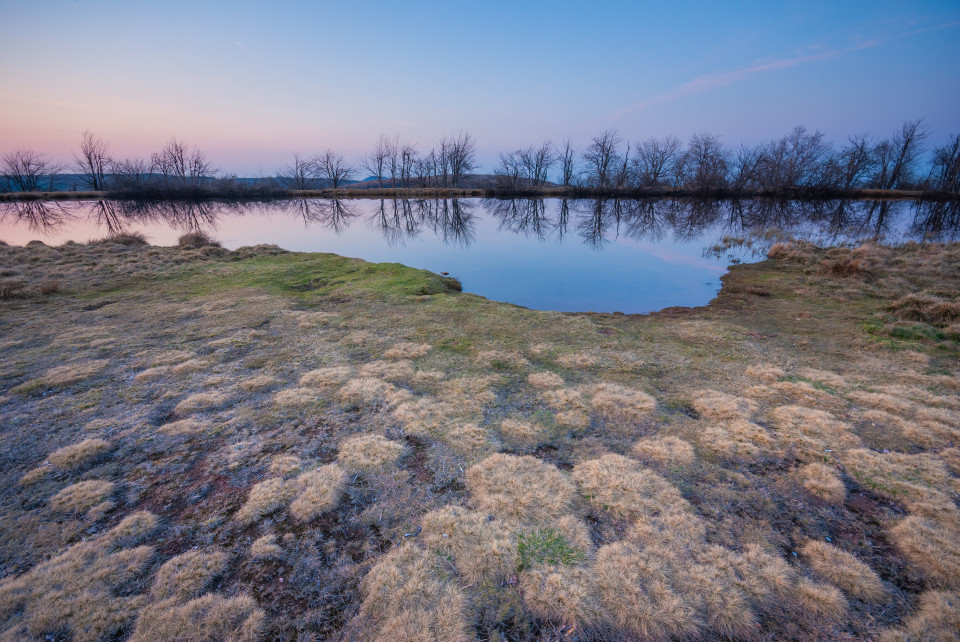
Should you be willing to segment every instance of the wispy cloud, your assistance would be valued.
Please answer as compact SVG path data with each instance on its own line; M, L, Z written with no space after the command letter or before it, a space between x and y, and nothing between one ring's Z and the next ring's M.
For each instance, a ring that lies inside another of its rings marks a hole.
M868 40L854 46L829 50L818 53L798 56L767 62L728 72L723 72L701 76L668 91L651 97L635 104L622 108L611 116L615 119L632 112L651 106L668 102L688 96L705 92L717 87L727 86L759 73L771 72L829 59L848 53L873 48L893 40L938 30L954 27L960 25L960 20L930 27L908 31L884 39Z

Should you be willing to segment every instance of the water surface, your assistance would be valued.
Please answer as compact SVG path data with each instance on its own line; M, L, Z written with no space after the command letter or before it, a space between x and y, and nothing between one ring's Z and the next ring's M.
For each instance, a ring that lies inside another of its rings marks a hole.
M24 244L35 238L49 244L97 239L117 232L141 232L155 245L174 245L181 233L205 231L230 249L268 242L292 251L331 252L375 262L394 262L455 276L466 290L496 300L542 310L644 313L672 306L706 305L719 291L721 277L732 263L761 259L773 243L795 237L826 245L843 245L871 238L894 244L910 240L947 240L956 237L958 226L957 204L917 204L905 202L832 202L647 200L497 199L397 200L288 200L265 203L141 203L116 201L0 204L0 239L9 244Z

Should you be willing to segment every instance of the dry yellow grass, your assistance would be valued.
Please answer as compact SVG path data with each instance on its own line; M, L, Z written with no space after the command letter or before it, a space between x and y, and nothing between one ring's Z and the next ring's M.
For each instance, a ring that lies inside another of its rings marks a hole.
M960 588L960 523L954 518L944 516L941 521L918 515L912 515L900 521L890 531L891 538L897 547L932 586L940 588Z
M635 443L632 449L633 454L641 461L663 465L671 465L690 466L695 463L696 457L693 447L690 443L677 437L669 436L656 436L642 439Z
M234 517L242 523L253 523L287 505L295 496L297 489L295 484L278 478L264 480L254 485L251 489L244 504Z
M385 359L391 359L395 360L404 359L416 359L425 356L433 347L427 344L420 344L408 342L402 342L385 351L383 355Z
M530 365L529 361L521 354L514 351L489 350L479 352L476 357L476 363L482 367L500 370L522 369Z
M395 381L404 381L410 379L414 376L414 369L411 361L405 360L397 360L395 361L375 361L364 364L360 369L359 374L362 377L367 377L380 378Z
M198 434L205 429L205 425L191 417L167 423L160 426L158 430L162 433L171 436L190 436Z
M783 448L791 449L796 456L803 461L810 462L822 459L826 452L839 452L843 450L860 447L861 443L849 424L838 420L831 414L827 412L795 405L775 407L770 413L771 421L776 429L779 445Z
M79 442L59 449L48 456L49 463L60 470L69 471L86 467L102 459L111 450L111 445L108 441L98 438L89 438Z
M385 404L391 406L396 406L410 400L412 395L408 392L378 378L368 377L359 377L350 380L337 391L337 397L342 401L348 403Z
M134 380L139 383L145 383L167 374L171 371L169 366L158 366L156 367L152 367L144 370L135 375Z
M512 444L524 446L533 446L537 444L546 437L546 432L542 426L536 425L529 422L521 421L507 418L503 420L500 425L500 433L504 440Z
M551 372L538 372L530 374L527 378L528 383L535 388L542 389L546 389L562 387L565 384L563 378L556 374Z
M472 423L465 423L453 427L447 433L444 440L453 450L462 456L469 462L473 462L491 453L495 445L492 441L487 430Z
M641 391L631 389L615 384L598 384L593 388L590 406L593 412L608 421L630 424L639 422L649 417L650 413L656 406L656 400L651 396Z
M271 458L269 467L269 471L272 475L280 477L286 477L301 470L303 463L300 458L295 455L287 454L279 454Z
M337 464L327 464L315 470L303 473L295 481L299 493L290 506L290 513L297 520L303 522L311 520L332 509L339 502L346 480L343 470Z
M575 428L586 427L589 423L588 411L589 407L581 392L570 388L560 388L542 391L540 397L557 413L553 417L558 424Z
M473 639L468 599L453 581L449 580L440 563L442 559L408 544L384 556L362 580L363 602L359 613L352 623L356 630L351 637L369 642L391 639L421 642L467 642Z
M318 403L321 400L316 389L308 387L294 387L280 390L273 395L273 403L282 408L294 408Z
M809 540L800 549L801 554L815 575L841 589L849 596L869 602L882 602L886 597L886 591L879 577L871 568L846 551L821 541Z
M720 457L730 460L749 460L757 457L770 448L772 441L769 434L760 426L741 417L710 425L698 433L700 446L713 452Z
M799 472L803 487L811 494L827 502L835 504L842 504L846 496L846 488L835 469L824 464L815 462L801 467Z
M634 521L664 512L685 511L689 505L676 488L651 470L645 468L638 462L616 454L608 454L600 458L579 464L573 469L572 477L577 482L580 492L595 509L608 512L619 519Z
M260 392L272 388L279 384L279 381L274 377L267 375L258 375L242 381L237 385L245 392Z
M219 407L225 404L228 398L226 394L217 392L203 392L190 395L176 405L174 412L181 415L204 411Z
M154 366L169 365L183 362L196 357L195 352L180 350L174 350L161 353L150 358L149 363Z
M113 503L108 501L116 486L112 482L101 480L87 480L76 483L65 488L49 499L51 509L59 512L79 514L84 514L106 501L110 506L102 506L102 512L107 512L113 507Z
M945 642L957 639L960 628L960 593L934 590L921 594L917 610L907 617L900 626L884 631L880 637L881 642Z
M189 360L171 367L170 369L170 373L176 375L183 375L208 370L213 366L213 362L210 360L197 358Z
M598 629L603 617L596 598L592 571L578 566L553 565L536 567L520 574L520 584L525 607L538 619L556 622L576 630L587 630Z
M578 370L585 370L593 368L599 363L599 359L594 355L583 353L567 353L556 356L555 363L566 368Z
M767 364L754 364L745 369L745 373L749 376L770 383L775 382L786 374L782 368Z
M250 550L250 555L255 558L265 559L269 559L282 557L283 551L281 547L276 543L276 534L267 534L255 540L252 544Z
M939 498L943 503L952 505L952 501L943 495L941 488L948 488L951 476L949 471L941 459L931 453L924 453L913 455L895 452L879 453L866 449L853 449L843 454L842 461L849 475L862 484L885 497L912 505L919 505L925 502L936 502Z
M42 465L30 470L21 477L18 482L21 486L28 487L33 485L43 480L52 470L51 466Z
M561 517L571 509L575 491L573 484L564 474L555 467L530 456L515 456L498 453L471 467L467 472L468 484L475 502L479 508L501 518L525 522L542 523Z
M126 516L103 537L111 545L130 546L140 543L156 531L159 525L159 520L156 515L147 511L137 511Z
M216 578L226 570L230 559L226 552L214 550L210 551L192 550L176 556L164 563L155 574L150 593L151 601L157 601L171 599L185 601L198 596L205 592Z
M849 605L846 599L839 590L829 585L815 582L805 577L800 577L797 581L793 596L795 606L806 616L811 618L832 621L838 621L846 615Z
M836 388L843 388L848 386L847 380L842 376L833 372L812 368L803 368L798 371L799 376L814 381L823 383Z
M145 608L130 639L131 642L147 642L155 640L188 640L200 642L230 641L235 642L253 642L260 639L261 632L266 622L266 615L253 598L246 596L227 597L211 594L207 594L180 605L174 600L159 601Z
M703 390L696 394L691 403L692 407L704 418L715 420L729 420L747 417L757 409L753 401L713 390Z
M65 386L88 378L103 371L109 364L109 360L92 360L83 362L56 367L49 370L43 375L42 379L45 384L52 387Z
M300 386L306 388L326 388L340 385L350 377L352 372L351 368L344 366L337 366L312 370L301 377L299 381Z
M387 439L378 435L369 434L352 437L341 443L339 450L339 462L346 470L373 473L383 472L394 467L399 460L406 453L407 449L403 443Z
M474 584L484 581L491 582L495 585L503 582L517 568L517 554L515 538L508 525L498 519L490 520L486 513L453 506L449 506L426 514L423 518L422 544L426 548L452 560L459 575L465 584Z

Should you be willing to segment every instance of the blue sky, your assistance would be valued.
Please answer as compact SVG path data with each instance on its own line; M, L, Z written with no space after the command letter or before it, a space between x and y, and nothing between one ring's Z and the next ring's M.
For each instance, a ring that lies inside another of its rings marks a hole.
M960 129L960 2L485 2L155 2L78 0L45 2L0 0L5 31L0 46L0 151L25 144L66 160L85 128L109 139L119 155L148 155L173 135L200 146L221 169L245 174L272 173L295 152L310 154L331 147L355 158L383 133L397 133L427 149L442 135L466 129L477 139L485 169L492 169L497 152L565 136L580 144L611 126L631 141L674 133L684 139L701 130L719 134L727 144L771 140L798 124L820 129L838 143L854 132L886 136L904 120L925 117L935 143Z

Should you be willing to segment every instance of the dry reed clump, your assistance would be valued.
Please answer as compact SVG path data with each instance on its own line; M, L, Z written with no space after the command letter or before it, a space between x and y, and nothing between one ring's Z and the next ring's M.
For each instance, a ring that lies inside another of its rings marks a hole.
M277 379L268 375L258 375L241 381L238 385L242 391L249 392L260 392L275 387L279 383Z
M274 404L283 408L304 406L319 403L320 397L316 389L305 387L294 387L280 390L275 393L272 399Z
M467 472L467 479L474 501L479 508L504 519L535 523L542 523L559 518L571 509L575 491L575 487L565 475L554 466L530 456L515 456L498 453L469 468Z
M444 436L444 441L456 452L469 461L475 461L490 453L495 444L491 441L489 432L473 423L466 423L451 428Z
M346 470L373 473L383 472L395 466L398 461L405 455L407 448L403 443L387 439L378 435L362 435L349 438L340 444L338 461Z
M799 471L803 486L806 491L824 501L834 504L842 504L846 495L846 488L835 469L817 461L803 466Z
M203 392L191 395L179 402L174 409L175 413L180 415L189 414L221 407L225 404L228 398L227 394L216 392Z
M503 420L500 425L500 434L507 442L524 446L534 446L541 442L546 436L546 432L543 427L527 422L507 418Z
M689 442L673 436L656 436L642 439L634 444L631 452L642 461L668 466L690 466L695 463L696 457L693 446Z
M589 425L588 406L580 391L568 388L559 388L557 389L545 390L541 392L540 396L553 410L557 411L553 418L559 425L577 428L582 428Z
M368 641L389 639L446 642L467 642L474 639L468 599L446 572L443 558L408 544L388 553L370 570L361 583L363 603L352 624L356 631L352 638Z
M539 372L530 374L527 378L528 383L535 388L540 389L546 389L562 387L565 384L563 378L556 374L551 372Z
M931 294L921 293L911 293L899 299L886 308L895 315L903 319L923 322L939 327L945 327L960 320L960 302L946 300Z
M604 618L597 601L592 570L578 566L561 565L537 566L522 572L519 579L525 608L537 619L558 622L564 626L588 631L597 629Z
M271 460L269 467L269 471L272 475L280 477L286 477L300 471L303 465L301 459L295 455L285 454L280 454L274 456Z
M699 392L692 401L691 404L695 411L703 417L715 420L734 419L748 416L757 409L755 403L748 399L737 397L713 390L705 390Z
M809 262L811 257L809 252L810 248L808 245L804 244L790 242L788 243L775 243L769 250L767 256L771 259L780 260L789 263L804 264Z
M265 480L254 485L251 489L245 503L236 514L235 518L242 523L247 524L256 522L265 516L277 511L288 504L296 494L296 485L282 479L274 478Z
M770 383L778 381L781 377L785 376L785 371L781 368L766 364L756 364L748 367L744 372L749 376Z
M88 378L103 371L109 364L109 360L92 360L74 364L69 364L53 368L47 371L42 378L43 382L48 386L55 387L65 386Z
M643 639L662 640L673 638L692 638L698 635L697 614L671 587L668 578L672 570L661 556L654 551L638 551L628 544L622 542L604 546L597 550L596 561L592 569L599 604L609 624L629 636Z
M940 489L947 488L950 481L950 472L936 455L929 453L910 455L896 452L880 453L865 449L855 449L843 454L842 461L848 472L856 481L888 499L905 502L908 506L922 509L925 502L936 502L940 498L944 499L942 503L952 505L952 501L941 493Z
M147 382L167 374L170 370L170 366L156 366L143 370L134 376L134 380L139 383Z
M201 371L208 370L212 367L213 362L207 359L201 359L192 359L178 364L170 368L170 373L176 375L183 375Z
M905 618L900 626L885 630L879 638L883 642L935 642L956 640L960 629L960 592L932 590L921 593L917 610Z
M87 438L80 442L58 449L48 456L49 463L60 470L69 471L87 467L101 460L111 449L111 443L101 438Z
M844 278L863 277L870 274L870 266L868 262L862 259L848 256L844 256L836 259L825 259L820 262L818 271L822 274L832 278Z
M383 355L385 359L397 360L406 359L416 359L426 355L433 347L427 344L421 344L406 342L402 342L385 351Z
M617 454L609 454L596 459L577 464L572 473L573 479L577 482L580 492L595 509L607 512L619 519L635 521L664 512L685 511L690 507L678 490L658 475L635 461Z
M836 452L861 446L860 439L853 433L850 425L837 419L828 412L795 405L774 407L769 416L776 430L776 439L782 447L792 449L799 459L806 462L816 461L822 458L827 451Z
M772 439L762 427L745 419L739 418L711 425L699 433L699 440L701 446L713 452L720 457L732 460L748 460L758 457L772 446Z
M590 405L593 412L609 421L618 422L636 423L648 418L650 413L656 406L656 400L651 396L641 391L631 389L615 384L603 383L593 387Z
M912 515L902 520L890 530L890 536L896 546L919 571L931 586L942 588L960 588L960 524L955 517L942 516L938 519L917 515Z
M793 605L799 612L812 619L836 622L842 619L849 609L849 605L846 599L840 591L832 586L815 582L805 577L801 577L797 580L793 594L794 601Z
M0 580L0 627L6 640L51 639L67 634L72 640L92 642L116 637L131 625L144 603L144 597L125 595L118 589L142 576L154 555L154 549L148 546L114 551L97 540L76 544L50 560L41 563L21 576Z
M282 557L283 553L282 549L276 542L276 534L267 534L255 540L252 544L250 550L250 554L253 558L262 559L273 559Z
M229 563L229 556L223 551L210 551L192 550L169 559L160 567L154 577L150 594L151 601L167 600L172 598L182 602L200 595L208 589L216 577L223 574Z
M302 522L311 520L328 511L336 506L345 486L346 478L342 469L337 464L327 464L315 470L303 473L295 481L296 485L299 492L290 506L290 513L297 520Z
M301 377L299 381L299 385L304 388L327 388L339 385L346 381L352 375L351 368L344 366L338 366L312 370Z
M422 523L421 543L426 549L452 560L458 574L464 584L474 585L486 581L499 586L517 567L517 544L511 529L502 521L495 519L491 520L486 513L455 506L448 506L425 514Z
M590 369L594 367L599 363L599 359L594 355L583 353L566 353L558 355L555 359L555 363L563 367L570 369L581 370Z
M193 418L188 418L179 420L161 425L158 430L162 433L169 436L191 436L199 434L205 427L205 425Z
M499 370L519 370L527 367L531 364L521 353L514 351L490 350L479 352L476 357L476 363L484 367Z
M414 369L411 362L407 360L398 360L396 361L375 361L364 364L360 369L359 374L362 377L369 377L385 379L395 381L404 381L414 377Z
M253 598L244 595L229 597L212 594L207 594L179 605L175 600L165 600L149 605L140 616L130 642L148 642L154 640L185 640L211 642L226 640L233 642L253 642L260 639L266 620L266 615Z
M850 553L824 542L809 540L799 551L812 570L818 577L841 589L850 596L869 602L882 602L886 597L886 592L882 582L873 570Z
M112 482L101 480L87 480L76 483L65 488L49 499L49 504L52 510L59 512L76 514L81 515L86 513L96 506L100 505L100 512L106 512L113 508L114 504L108 501L116 486Z
M389 406L397 406L411 399L412 395L407 391L399 388L379 378L365 377L359 377L350 380L336 392L337 396L342 402L350 403L385 404Z

